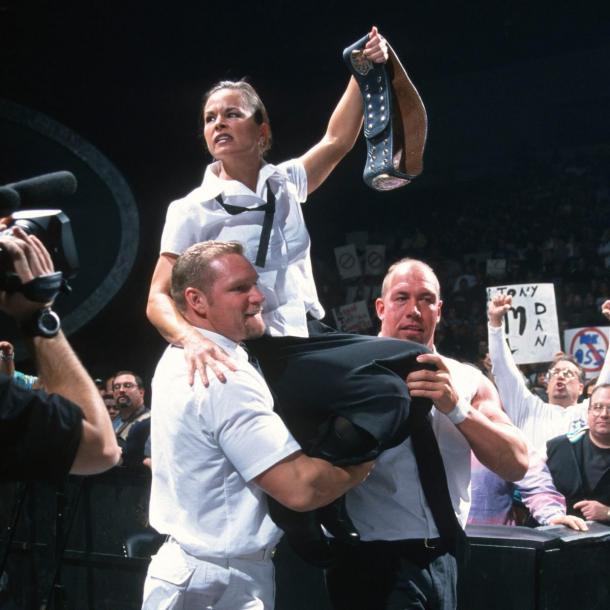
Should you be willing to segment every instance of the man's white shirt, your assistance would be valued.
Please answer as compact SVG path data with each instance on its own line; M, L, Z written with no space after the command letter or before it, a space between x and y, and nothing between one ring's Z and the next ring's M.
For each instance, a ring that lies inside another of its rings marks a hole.
M222 384L212 375L209 387L205 388L197 375L194 386L189 386L183 350L173 346L167 347L157 367L152 384L152 483L150 507L150 523L158 532L171 535L187 553L197 557L235 557L250 554L276 545L282 533L269 517L264 492L251 481L267 469L301 448L273 410L273 400L261 375L249 364L247 354L241 346L218 334L198 329L205 336L224 349L238 366L238 371L227 373L227 382Z

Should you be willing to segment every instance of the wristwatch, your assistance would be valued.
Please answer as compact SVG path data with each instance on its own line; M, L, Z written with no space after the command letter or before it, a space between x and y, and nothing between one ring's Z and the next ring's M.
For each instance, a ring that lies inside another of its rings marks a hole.
M59 316L49 306L39 310L21 325L21 330L26 336L35 337L52 338L56 336L61 328L61 324Z

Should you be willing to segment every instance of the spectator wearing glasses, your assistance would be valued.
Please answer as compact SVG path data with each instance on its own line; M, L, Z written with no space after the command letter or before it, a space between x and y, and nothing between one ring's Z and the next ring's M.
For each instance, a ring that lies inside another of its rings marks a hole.
M590 521L610 522L610 384L597 385L591 396L587 411L587 422L588 428L573 434L562 435L549 441L547 446L548 466L557 488L566 498L568 513L581 516Z
M113 425L118 442L123 451L122 458L122 466L140 466L144 457L144 446L150 432L150 411L146 406L144 400L145 393L142 378L138 375L131 371L119 371L114 375L112 387L115 405L119 410L119 414L113 421Z
M531 393L526 386L524 380L513 359L510 350L503 337L502 326L504 314L511 308L512 297L505 295L496 295L490 302L488 308L488 341L493 373L504 408L513 423L521 429L535 449L545 454L547 440L557 436L578 431L587 424L587 401L579 404L578 400L583 391L583 375L578 363L570 356L561 356L554 360L547 373L547 387L548 403ZM599 384L610 382L610 359L606 358L598 380ZM610 301L606 301L602 307L602 313L610 320Z

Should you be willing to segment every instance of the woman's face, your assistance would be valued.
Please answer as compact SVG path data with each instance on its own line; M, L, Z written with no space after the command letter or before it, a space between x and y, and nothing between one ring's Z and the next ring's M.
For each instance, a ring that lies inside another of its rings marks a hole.
M209 151L215 159L221 160L243 156L260 158L262 150L269 127L265 124L258 125L253 117L253 112L240 91L231 89L221 89L209 97L206 103L203 114L204 126L204 138Z

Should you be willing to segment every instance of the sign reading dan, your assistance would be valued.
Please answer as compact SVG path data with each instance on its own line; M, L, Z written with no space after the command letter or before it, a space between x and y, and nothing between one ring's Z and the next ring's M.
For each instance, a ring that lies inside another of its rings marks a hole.
M516 363L521 364L545 362L550 362L561 348L554 288L553 284L549 283L541 284L523 284L488 287L487 294L488 300L497 293L512 295L512 307L504 317L504 333Z

